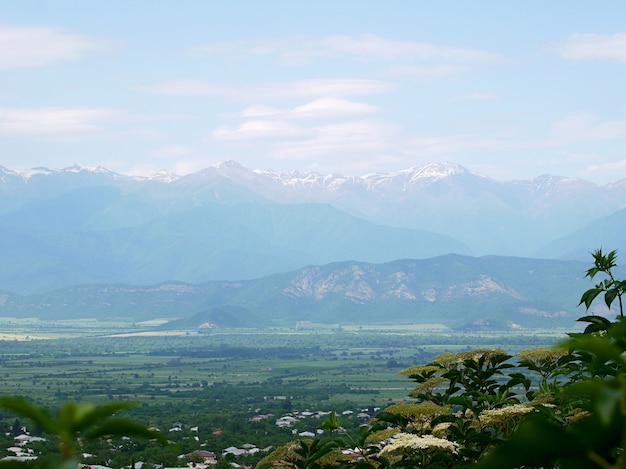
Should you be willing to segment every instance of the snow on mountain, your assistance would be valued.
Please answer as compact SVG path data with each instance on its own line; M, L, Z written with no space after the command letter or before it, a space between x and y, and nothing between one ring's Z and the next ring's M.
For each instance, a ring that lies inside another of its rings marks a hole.
M565 177L550 175L542 175L530 180L516 180L511 182L511 184L522 188L532 194L555 194L561 192L570 192L586 190L600 190L601 187L589 181L572 177Z
M192 174L181 176L169 171L163 170L147 177L137 176L132 177L113 172L101 166L74 165L63 169L52 169L44 167L38 167L22 170L13 170L0 166L0 176L18 176L26 180L36 176L47 176L67 174L100 175L108 176L115 180L127 180L150 181L169 183L177 180L197 181L207 178L222 177L242 185L251 185L258 189L263 187L274 190L282 188L292 191L312 191L327 190L333 192L342 189L354 189L372 191L390 190L403 192L422 188L432 183L460 176L470 176L482 181L499 182L473 172L460 165L448 162L419 165L402 170L383 173L372 173L362 176L339 174L326 174L315 172L293 170L288 172L280 172L269 169L249 169L232 160L226 160ZM530 180L512 180L510 184L534 193L540 193L548 188L581 186L596 187L593 183L579 179L546 175ZM620 181L606 187L620 187Z
M19 178L26 182L36 177L66 176L73 175L79 176L81 175L89 177L94 176L102 176L116 180L126 180L131 179L131 177L113 172L101 166L89 166L77 164L61 169L53 169L45 167L37 167L19 170L10 170L0 166L0 174Z
M430 182L461 174L469 174L469 171L462 166L450 163L432 163L427 165L417 166L400 171L385 173L375 173L362 176L327 174L312 172L293 171L286 173L282 173L270 170L253 170L259 177L271 180L281 186L292 189L321 189L336 190L346 186L369 190L376 190L380 188L393 186L397 189L405 190L424 181ZM227 177L233 177L233 172L222 172Z
M475 254L531 255L553 240L579 229L596 219L607 216L626 207L626 180L602 186L577 178L545 175L529 180L500 181L475 173L460 165L448 162L417 165L403 170L362 175L326 174L310 171L296 171L282 172L269 169L249 169L234 161L228 160L182 177L168 171L160 171L148 177L131 177L108 171L104 168L78 165L58 170L44 168L16 171L0 167L0 194L4 197L0 213L6 213L38 199L54 197L79 188L113 185L142 184L144 188L159 187L156 191L147 191L144 198L157 211L185 207L200 207L207 203L241 202L256 203L261 200L283 204L328 204L339 210L380 225L431 231L459 240L471 247ZM174 204L164 209L155 198L157 193ZM161 183L170 187L161 189Z
M370 190L381 190L392 189L396 191L406 191L425 186L444 179L461 175L470 175L480 178L485 178L475 173L472 173L462 166L450 163L432 163L427 165L416 166L403 170L387 173L377 173L368 175L363 178L367 183Z
M73 173L90 172L95 173L99 173L112 174L114 173L105 168L101 166L88 166L79 164L75 164L71 166L63 169L62 171Z
M144 179L150 181L154 181L159 182L170 183L179 180L181 177L172 172L164 170L162 170Z
M37 167L28 169L14 172L23 179L27 181L33 177L39 175L48 176L54 173L55 171L49 169L44 167Z

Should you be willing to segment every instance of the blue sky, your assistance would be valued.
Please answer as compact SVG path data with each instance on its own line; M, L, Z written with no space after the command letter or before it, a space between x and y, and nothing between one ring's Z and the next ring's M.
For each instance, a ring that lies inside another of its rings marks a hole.
M105 1L0 1L0 165L14 170L39 166L62 168L78 163L128 174L148 175L164 169L183 175L232 158L250 169L298 170L358 175L392 171L436 161L456 162L475 172L501 180L524 179L546 174L580 177L602 184L626 177L626 2L538 1L517 2L335 1Z

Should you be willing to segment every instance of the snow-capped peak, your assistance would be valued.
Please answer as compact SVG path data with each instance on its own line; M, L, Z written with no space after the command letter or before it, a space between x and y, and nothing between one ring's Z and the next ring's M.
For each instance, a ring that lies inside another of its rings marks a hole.
M109 170L101 166L90 166L79 164L75 164L71 166L63 169L62 171L66 172L77 173L83 172L100 173L110 173Z
M170 171L164 170L160 170L147 178L147 180L153 181L157 181L161 182L170 183L179 179L181 177Z
M21 170L17 170L16 173L25 180L28 180L34 176L41 175L47 176L55 173L59 171L54 170L44 167L35 167L29 169Z
M463 174L468 172L465 168L457 164L446 162L442 163L431 163L424 165L411 168L408 171L412 172L412 179L427 178L431 178L438 179L460 174Z
M237 162L233 160L223 160L213 166L218 170L237 170L248 169L243 166Z

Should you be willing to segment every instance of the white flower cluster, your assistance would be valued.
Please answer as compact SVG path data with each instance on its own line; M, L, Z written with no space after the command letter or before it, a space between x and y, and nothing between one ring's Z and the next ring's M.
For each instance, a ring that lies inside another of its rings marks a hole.
M507 407L482 411L479 416L480 422L484 425L495 425L507 422L512 419L518 416L535 411L535 410L532 406L523 404L516 404Z
M442 438L438 438L432 435L426 435L420 436L408 433L398 433L393 437L393 441L382 449L379 454L382 455L389 453L401 452L407 449L414 450L425 450L434 449L447 451L456 454L458 449L458 444Z
M440 436L445 435L452 424L452 422L443 422L436 425L432 428L432 434L436 436Z

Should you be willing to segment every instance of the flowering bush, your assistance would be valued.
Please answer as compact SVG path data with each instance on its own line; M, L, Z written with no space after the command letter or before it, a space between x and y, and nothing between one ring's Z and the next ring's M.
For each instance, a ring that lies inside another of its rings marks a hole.
M587 324L583 333L572 333L567 340L550 348L533 348L512 356L502 350L481 349L458 353L445 353L434 358L431 363L406 369L402 373L416 383L411 395L415 402L388 406L355 439L344 433L334 414L325 425L328 430L343 434L349 445L341 438L330 440L324 447L320 443L300 442L300 448L324 448L316 458L305 452L307 459L292 451L290 458L282 451L280 461L270 456L259 463L258 468L284 464L300 467L384 468L389 467L460 468L497 469L531 467L574 469L603 468L626 468L626 322L623 315L622 297L626 287L626 281L614 279L613 270L616 266L616 251L605 254L600 250L593 253L594 265L587 272L588 277L604 276L603 280L582 295L580 302L589 310L599 296L610 310L617 299L617 318L613 322L601 316L589 315L578 320Z

